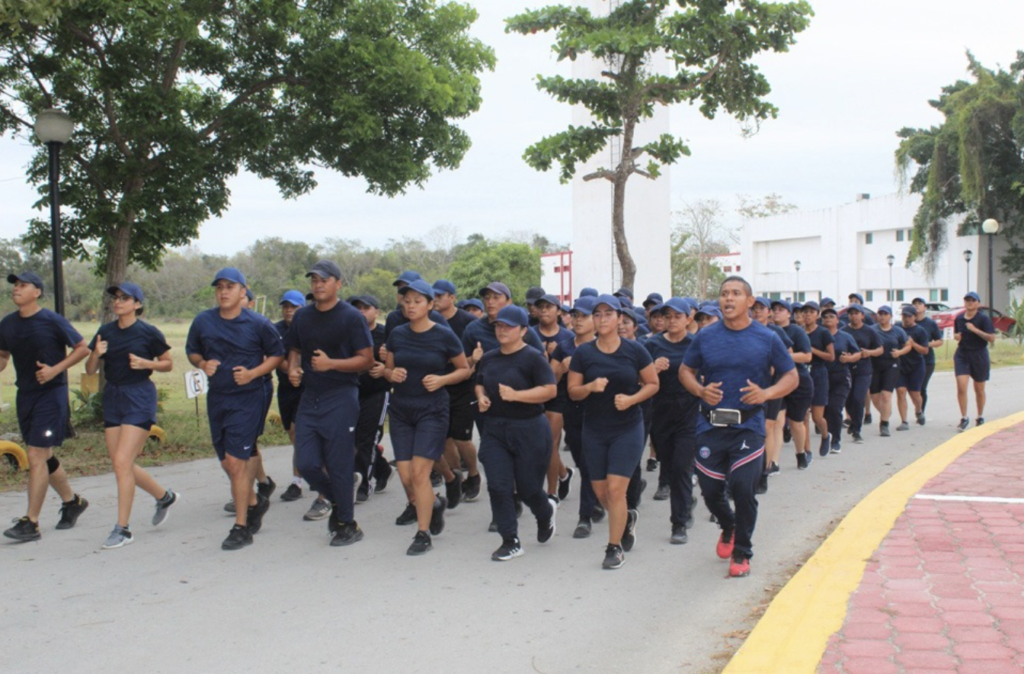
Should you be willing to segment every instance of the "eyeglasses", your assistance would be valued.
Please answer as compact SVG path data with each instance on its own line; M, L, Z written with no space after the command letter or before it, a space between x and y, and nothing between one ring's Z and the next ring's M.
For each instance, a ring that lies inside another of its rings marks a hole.
M113 297L113 301L118 302L124 302L134 300L133 296L122 294L114 294Z

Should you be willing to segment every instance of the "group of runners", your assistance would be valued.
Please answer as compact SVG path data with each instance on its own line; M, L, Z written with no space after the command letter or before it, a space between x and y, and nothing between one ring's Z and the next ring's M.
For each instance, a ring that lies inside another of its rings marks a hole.
M305 520L327 519L331 546L347 546L364 538L353 507L385 489L396 471L407 499L396 525L416 525L407 555L424 555L445 527L445 511L481 496L483 464L492 514L490 529L502 538L491 558L502 562L524 554L518 522L525 505L534 516L538 544L552 540L559 508L578 487L576 538L591 537L594 524L608 520L603 568L616 570L636 543L644 448L651 446L646 470L659 472L654 499L670 501L670 542L685 545L694 519L694 482L721 531L715 553L730 561L729 576L749 575L758 495L766 492L785 441L792 439L798 469L810 467L812 425L820 436L819 455L840 454L843 429L858 444L875 408L881 436L888 436L894 390L903 431L910 428L908 397L918 425L926 424L927 386L942 337L919 299L901 309L902 326L893 325L891 307L879 307L875 326L855 292L841 319L831 299L800 305L758 297L741 277L726 278L714 302L651 294L637 307L628 287L608 295L586 287L570 307L539 288L531 288L521 309L504 283L494 281L460 303L456 286L444 279L429 283L412 270L394 280L398 305L380 326L380 301L365 294L341 300L341 269L326 259L309 268L310 292L284 292L278 324L247 308L252 298L243 272L225 267L213 279L217 305L195 316L186 341L187 360L209 378L207 409L213 446L229 481L235 522L221 546L230 551L252 544L276 486L264 470L258 444L272 403L275 372L279 416L293 443L293 479L280 497L289 502L303 497L303 481L315 496ZM156 419L157 397L151 374L171 370L170 348L158 329L142 321L144 293L132 282L109 288L116 320L101 327L88 345L66 319L38 305L44 284L36 274L9 275L16 310L0 321L0 371L13 358L17 375L17 412L30 463L27 514L3 533L18 542L40 539L39 518L48 484L62 497L59 529L72 527L89 503L73 492L53 450L63 442L68 412L67 369L87 358L87 372L104 371L103 407L106 440L118 487L117 521L103 548L118 548L135 540L129 523L136 486L155 498L153 526L161 524L182 495L164 488L135 462ZM978 424L982 424L992 325L971 292L955 327L960 430L968 428L966 388L974 380ZM395 460L386 461L380 440L386 420ZM560 460L563 436L575 465Z

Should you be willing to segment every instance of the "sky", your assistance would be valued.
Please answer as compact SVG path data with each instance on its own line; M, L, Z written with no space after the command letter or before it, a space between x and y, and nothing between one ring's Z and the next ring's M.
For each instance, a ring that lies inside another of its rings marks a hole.
M758 197L775 192L801 209L820 209L853 201L857 193L888 194L898 191L894 170L895 132L904 126L925 127L940 123L942 117L928 105L945 86L966 77L967 49L988 67L1008 67L1024 44L1017 27L1024 26L1024 2L1016 0L890 0L816 0L814 18L788 53L766 55L757 61L774 89L768 98L780 109L778 118L764 123L756 136L743 138L739 124L724 114L711 122L689 107L677 106L671 112L671 132L687 140L693 153L668 171L674 209L697 199L717 199L733 219L737 193ZM394 199L366 194L364 182L320 170L317 190L296 200L281 199L273 183L243 173L230 182L231 206L226 216L203 224L197 244L206 253L230 254L261 238L275 236L317 244L328 238L358 239L368 246L384 245L389 239L422 238L437 227L455 227L461 238L477 232L496 239L514 232L535 231L558 243L572 242L572 188L560 184L556 172L541 173L529 168L521 158L526 146L569 125L571 111L535 88L536 74L570 73L566 64L557 64L547 35L505 35L504 18L545 3L533 0L469 0L481 15L472 32L497 52L496 70L482 74L482 109L461 123L474 143L459 169L438 173L424 185ZM0 237L11 238L24 234L36 195L23 178L32 149L25 138L0 137Z

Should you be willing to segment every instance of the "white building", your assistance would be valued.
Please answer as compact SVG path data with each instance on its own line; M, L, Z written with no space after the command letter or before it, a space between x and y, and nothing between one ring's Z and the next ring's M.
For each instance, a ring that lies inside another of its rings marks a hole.
M744 266L743 255L741 251L735 251L719 255L712 255L708 257L710 263L716 265L725 275L743 275L743 270Z
M941 252L933 275L927 276L920 261L906 267L914 216L920 203L919 194L873 197L859 194L855 202L822 210L789 213L768 218L747 220L743 225L740 248L745 262L743 275L753 286L757 294L778 298L818 300L827 295L843 306L849 293L856 291L864 295L866 304L873 309L887 303L910 302L915 296L960 307L965 292L978 291L987 306L988 270L988 241L986 235L956 236L958 221L950 221L947 226L947 244ZM998 270L998 258L1005 250L1003 238L994 236L994 307L1002 311L1012 299L1006 276ZM965 251L972 251L971 262L965 261Z

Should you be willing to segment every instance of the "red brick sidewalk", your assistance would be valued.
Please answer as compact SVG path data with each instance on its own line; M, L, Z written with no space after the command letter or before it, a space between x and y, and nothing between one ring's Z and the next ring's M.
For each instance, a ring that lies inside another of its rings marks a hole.
M919 494L908 502L907 508L868 563L860 585L850 599L845 624L831 639L817 671L830 673L949 672L995 674L1024 672L1024 423L987 437L926 484ZM956 500L928 500L928 496L954 496ZM998 502L1000 498L1020 501Z

